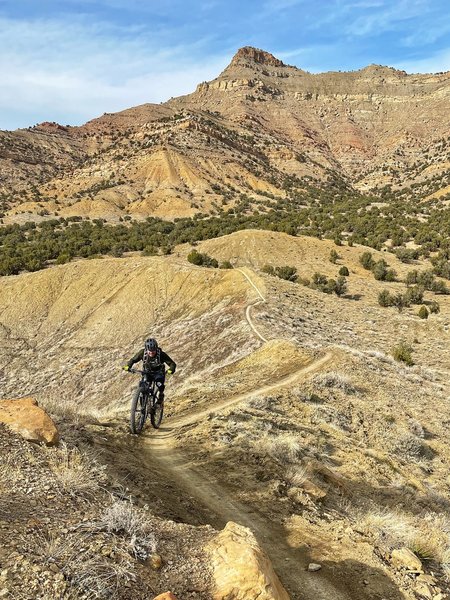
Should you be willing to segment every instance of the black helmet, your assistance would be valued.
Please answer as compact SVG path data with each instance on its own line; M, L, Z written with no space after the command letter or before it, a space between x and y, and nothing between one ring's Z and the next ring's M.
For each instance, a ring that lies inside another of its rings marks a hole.
M155 338L148 338L145 342L145 350L148 351L154 352L155 351L158 349L158 344Z

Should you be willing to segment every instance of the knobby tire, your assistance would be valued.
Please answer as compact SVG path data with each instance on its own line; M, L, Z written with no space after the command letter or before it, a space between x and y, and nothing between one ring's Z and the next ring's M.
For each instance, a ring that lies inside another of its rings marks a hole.
M146 414L145 413L145 396L140 386L139 386L133 395L131 407L130 420L130 429L131 433L136 434L140 434L144 426Z
M153 403L152 408L150 412L150 418L152 426L156 429L159 428L163 417L164 407L164 401L159 404L159 394L155 394L153 398Z

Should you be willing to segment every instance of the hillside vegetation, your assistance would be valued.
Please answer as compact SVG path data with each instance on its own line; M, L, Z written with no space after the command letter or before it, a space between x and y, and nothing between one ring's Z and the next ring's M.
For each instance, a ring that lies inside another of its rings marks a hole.
M231 260L236 268L224 270L192 265L186 258L192 248L187 244L176 247L171 255L83 260L3 279L1 290L1 392L9 397L33 393L56 418L65 442L97 448L99 464L113 481L123 482L138 503L149 503L153 516L220 528L231 519L254 529L292 599L302 598L302 590L321 589L334 597L369 600L379 597L414 600L422 597L425 589L444 598L448 574L448 444L446 408L450 360L448 340L449 296L439 295L440 312L421 320L413 306L399 310L378 305L378 293L386 286L394 293L407 287L403 281L411 266L389 254L389 266L397 271L397 281L380 281L360 263L365 248L337 246L331 241L271 232L249 230L202 242L196 249L220 261ZM119 368L151 333L180 365L168 386L164 427L158 435L148 430L140 441L126 434L131 391L137 381ZM345 264L348 269L348 291L341 297L304 284L318 271L331 280ZM263 265L283 266L287 263L298 270L298 283L263 273ZM413 367L397 361L393 351L402 339L412 349ZM395 556L406 548L421 562L415 574ZM321 572L307 574L308 563L320 563ZM427 290L422 301L431 302L436 294ZM387 254L372 250L376 262ZM413 267L421 271L426 263L416 262ZM194 597L210 598L205 590Z

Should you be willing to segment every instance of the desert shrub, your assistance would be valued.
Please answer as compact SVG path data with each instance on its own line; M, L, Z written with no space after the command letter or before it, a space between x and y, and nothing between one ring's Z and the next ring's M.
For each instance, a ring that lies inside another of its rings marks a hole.
M448 295L450 293L449 289L443 280L434 280L431 285L429 289L436 294Z
M70 261L71 260L71 256L67 253L61 253L56 259L55 263L59 265L62 264L64 264Z
M411 345L406 342L407 341L402 340L398 345L392 348L391 353L393 357L396 361L405 363L406 365L411 366L414 364L412 356L413 349Z
M296 282L298 278L297 271L296 267L288 266L274 267L271 265L265 265L262 269L263 272L273 276L276 276L287 281Z
M378 295L378 302L380 306L385 307L393 306L394 305L394 301L393 297L390 292L386 289L383 289Z
M275 268L271 265L270 265L267 264L262 267L262 271L267 274L274 276L275 276Z
M397 438L395 441L392 449L394 453L401 457L406 458L410 460L417 460L424 455L424 446L422 440L415 435L411 433L405 433Z
M98 491L101 482L104 477L104 468L100 466L94 461L89 459L86 455L81 453L78 448L69 448L66 444L62 443L57 449L48 449L48 461L50 468L56 477L59 483L65 492L73 496L88 496L93 494Z
M268 455L281 464L294 464L298 462L301 457L302 449L297 437L291 434L280 434L275 437L266 435L260 442L260 451L264 454Z
M426 307L427 306L422 305L419 310L418 312L418 316L422 319L428 319L429 313Z
M218 268L218 261L215 259L204 253L201 253L194 249L189 253L187 258L189 262L195 265L216 268Z
M429 305L429 312L433 314L436 314L440 312L440 305L435 301L431 301Z
M313 275L312 280L311 287L323 291L328 281L326 276L317 272L316 271Z
M397 248L395 252L396 257L401 261L405 263L409 263L415 260L419 257L419 252L417 249Z
M330 252L330 254L329 259L331 263L335 264L340 257L336 250L334 249L333 248Z
M226 260L221 263L220 262L219 268L224 269L232 269L234 268L231 262L227 260Z
M275 270L276 275L280 278L288 281L295 282L297 281L297 271L296 267L287 266L283 266L281 267L276 267Z
M373 258L372 253L368 251L366 251L360 256L359 260L360 264L367 270L371 270L375 264L375 262Z
M385 260L381 259L375 263L371 269L373 273L376 280L383 281L395 281L396 277L396 271L388 268L388 265Z
M129 501L114 500L111 505L102 511L101 516L96 523L97 527L110 533L122 534L128 541L135 558L145 560L148 556L156 551L156 539L154 534L152 525L147 515L143 510L136 507Z
M336 283L334 291L338 296L341 296L346 293L346 292L348 288L346 280L344 276L339 276L336 281Z
M339 270L339 275L342 276L346 277L349 276L349 270L346 266L342 266Z
M392 296L392 305L394 306L401 312L403 308L409 307L410 306L410 302L406 295L407 294L398 293Z
M413 287L408 288L405 294L406 299L407 299L410 304L421 304L423 301L424 290L423 286L417 285Z
M142 256L153 256L158 254L158 251L156 247L152 245L146 245L142 251Z
M328 279L325 275L317 272L312 276L312 281L309 285L312 289L316 289L325 293L329 294L336 293L336 295L340 296L346 293L347 289L347 283L345 277L343 276L338 277L337 280L332 278Z
M418 283L418 279L419 273L417 270L412 270L407 273L405 281L407 285L411 285L416 284Z
M47 531L40 531L33 537L34 552L37 562L48 568L55 563L60 565L62 574L67 582L67 587L63 597L71 600L77 598L118 600L121 596L120 591L125 586L136 580L136 569L130 556L116 547L117 556L113 561L93 550L90 546L92 542L92 535L81 531L59 536ZM45 598L51 597L46 594Z
M296 467L291 467L287 470L286 474L286 478L287 482L296 487L301 487L307 479L307 471L305 467L301 466L294 466Z
M313 383L320 388L333 388L338 389L342 391L347 394L352 394L356 392L355 388L351 382L350 379L343 375L334 371L329 372L315 375L312 379Z

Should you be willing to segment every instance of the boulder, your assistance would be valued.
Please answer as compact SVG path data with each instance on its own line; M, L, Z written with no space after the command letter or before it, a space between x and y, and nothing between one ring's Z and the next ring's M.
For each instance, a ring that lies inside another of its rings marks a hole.
M392 555L391 561L394 567L401 569L405 569L409 571L421 573L423 572L423 566L420 560L412 551L405 547L393 550Z
M36 400L30 397L11 400L0 400L0 423L7 425L10 429L19 434L27 440L40 443L42 442L49 446L58 444L59 438L58 431L53 421L45 411L39 407Z
M206 550L210 553L215 587L213 594L214 600L275 600L289 600L289 597L274 571L271 562L259 546L253 533L249 529L230 521L224 529L209 544Z
M167 591L155 597L153 600L177 600L173 593L169 591Z

